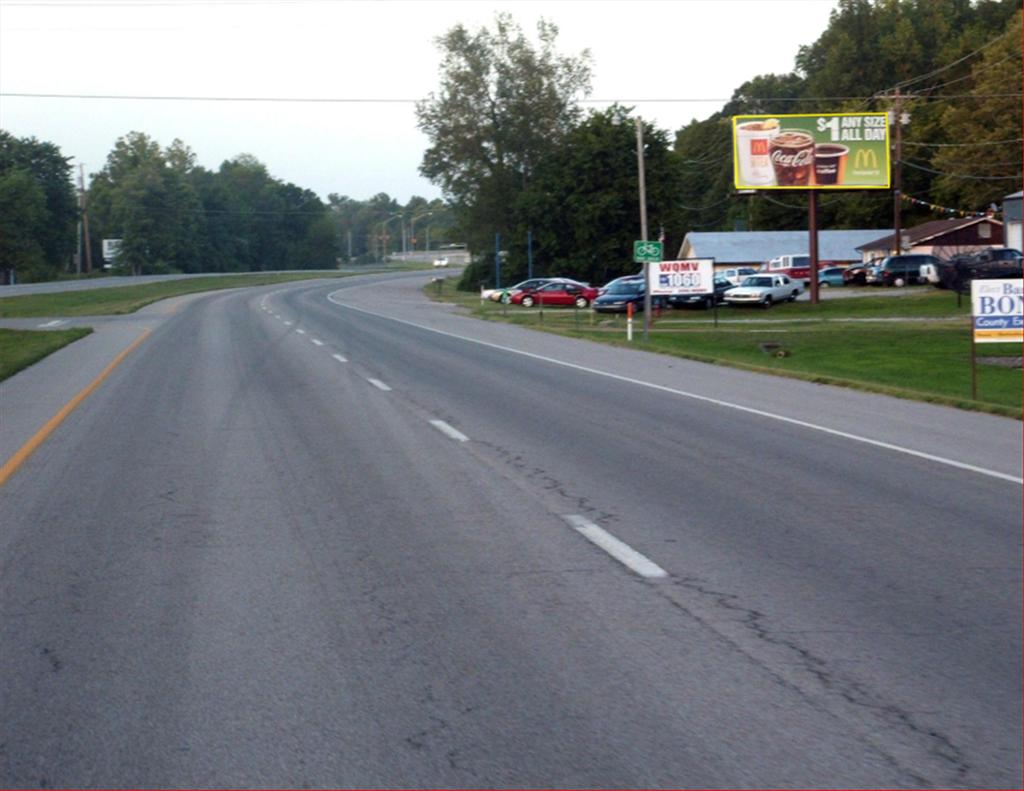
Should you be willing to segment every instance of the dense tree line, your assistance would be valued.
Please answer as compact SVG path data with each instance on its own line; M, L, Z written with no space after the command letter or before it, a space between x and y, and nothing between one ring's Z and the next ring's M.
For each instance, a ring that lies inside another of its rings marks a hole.
M668 252L675 250L691 230L796 229L807 227L807 201L769 193L738 195L732 182L731 115L877 111L891 109L895 89L908 96L899 107L909 114L901 165L904 194L920 202L904 202L904 225L945 216L927 204L980 212L1021 186L1021 16L1017 0L840 0L823 35L798 52L792 73L756 75L738 88L721 111L669 134L644 125L649 237L657 237L663 228ZM569 275L596 282L633 270L630 242L639 236L636 163L633 153L633 107L584 114L578 105L590 87L590 55L558 56L554 49L557 28L541 23L535 47L508 16L500 15L493 29L471 33L458 25L437 41L442 54L441 87L417 106L420 126L431 141L420 171L440 185L456 210L462 232L480 255L462 282L469 289L495 280L494 247L497 236L508 255L501 269L505 281L527 274L526 239L532 231L533 273ZM892 195L887 192L828 193L819 200L821 223L828 228L892 227Z
M314 192L272 177L265 165L249 154L240 154L213 171L198 165L195 153L179 139L164 147L143 132L131 132L116 141L102 169L91 176L86 202L93 269L102 267L102 239L121 239L120 253L113 263L114 272L136 274L261 271L336 268L338 264L378 262L386 255L414 247L409 225L422 236L414 246L422 251L429 236L433 247L452 241L452 215L443 202L414 196L404 207L383 192L364 202L332 193L325 203ZM0 130L0 269L15 271L18 281L50 279L86 266L72 261L77 248L76 226L81 216L69 161L54 144L18 138Z

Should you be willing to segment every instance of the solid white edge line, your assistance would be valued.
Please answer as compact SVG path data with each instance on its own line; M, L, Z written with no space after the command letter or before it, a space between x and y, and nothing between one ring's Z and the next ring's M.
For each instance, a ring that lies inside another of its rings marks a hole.
M468 437L442 420L431 420L430 424L449 437L460 442L465 442L470 441Z
M407 325L421 330L546 362L616 380L767 418L922 459L1018 484L1024 484L1024 478L1011 475L858 435L714 398L579 365L433 328L423 326L410 321L380 314L336 301L332 299L340 290L327 295L328 300L341 307L375 317Z
M651 560L600 527L579 515L563 515L563 519L578 532L615 559L639 575L649 579L663 578L669 576L666 571Z
M377 379L373 378L367 378L367 381L377 388L383 391L391 391L392 388L383 382Z
M346 363L347 359L341 355L339 354L333 354L332 357L336 360L341 363Z

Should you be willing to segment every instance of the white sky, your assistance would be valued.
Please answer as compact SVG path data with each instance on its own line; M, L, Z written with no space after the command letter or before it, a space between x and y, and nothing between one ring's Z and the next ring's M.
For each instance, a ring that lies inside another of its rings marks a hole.
M541 16L559 26L558 50L564 55L592 51L593 99L621 100L657 126L671 132L720 109L736 87L758 74L790 72L799 46L813 43L825 29L836 0L511 0L89 0L0 0L0 94L17 93L418 100L439 88L439 55L434 39L459 22L473 30L492 25L495 12L509 11L530 35ZM242 152L257 156L275 177L315 191L324 199L331 191L362 200L384 191L404 204L413 195L436 198L441 191L417 173L428 139L417 129L412 101L387 103L272 103L92 100L10 97L0 95L0 127L19 137L33 136L54 143L91 173L101 168L116 139L131 131L143 131L165 146L178 136L196 152L200 164L211 169Z

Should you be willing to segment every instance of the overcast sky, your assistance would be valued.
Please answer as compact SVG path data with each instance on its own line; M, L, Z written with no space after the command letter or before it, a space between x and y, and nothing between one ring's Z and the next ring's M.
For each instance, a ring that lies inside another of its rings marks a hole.
M441 191L417 173L428 139L417 129L413 103L439 87L439 53L434 39L459 22L473 30L492 24L496 12L508 10L530 35L541 16L559 26L558 50L565 55L591 50L593 75L592 108L620 99L658 127L671 131L719 110L736 87L757 74L790 72L799 46L814 42L826 28L833 0L485 0L0 0L0 127L20 138L30 136L54 143L91 173L101 168L116 139L131 131L143 131L164 145L179 137L196 152L200 164L211 169L242 152L257 156L275 177L315 191L323 198L334 192L362 200L384 191L404 204L412 195L437 198ZM13 97L10 93L203 97L260 97L374 100L369 102L318 102L160 101Z

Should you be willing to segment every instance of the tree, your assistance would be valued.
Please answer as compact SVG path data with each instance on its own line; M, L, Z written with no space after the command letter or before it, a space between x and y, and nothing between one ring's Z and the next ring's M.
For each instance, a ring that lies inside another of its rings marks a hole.
M0 173L0 271L10 270L16 272L17 279L26 280L43 279L47 276L46 255L40 240L44 233L47 222L46 198L43 190L30 171L19 168L9 168Z
M27 229L31 227L34 241L33 250L38 246L39 258L32 256L34 261L32 278L52 278L65 268L75 245L77 220L79 215L76 197L71 178L70 158L64 157L56 145L31 138L18 138L0 129L0 177L11 175L12 180L7 183L8 196L15 190L24 190L23 178L27 177L33 181L42 195L41 216L36 216L37 209L34 199L24 206L16 201L8 203L4 210L4 218L20 239ZM26 272L21 271L19 277L26 279Z
M542 20L537 26L538 46L534 46L508 14L498 14L493 32L484 28L472 34L459 24L436 41L443 54L441 89L416 105L418 124L431 141L420 168L422 174L440 186L459 211L461 225L471 246L482 247L495 232L507 231L511 218L508 207L528 184L535 169L547 153L558 147L580 117L577 98L590 90L589 52L576 57L559 56L555 50L558 27Z
M93 177L90 192L91 216L98 231L97 238L122 238L121 261L136 274L170 271L192 272L201 271L201 263L198 259L201 207L197 194L187 178L195 156L178 140L167 152L162 151L158 143L141 132L132 132L117 141L102 170Z
M1022 173L1020 136L1023 121L1020 97L1011 95L1008 86L1019 86L1022 65L1019 35L1023 17L1019 11L1007 26L1006 36L986 50L972 68L970 79L977 98L949 104L939 121L948 144L939 149L932 160L932 169L941 173L935 180L935 194L938 201L983 210L992 202L997 202L1006 194L1019 188Z
M597 283L637 270L631 259L632 242L640 237L635 125L622 108L616 106L602 112L593 112L564 138L557 155L548 155L539 163L534 179L514 206L516 222L507 246L510 254L505 274L508 278L526 277L526 232L533 231L535 274L557 274ZM649 233L655 239L661 226L671 229L675 224L674 206L680 187L679 165L669 146L667 133L644 123L644 152ZM490 282L491 268L489 260L476 274Z

